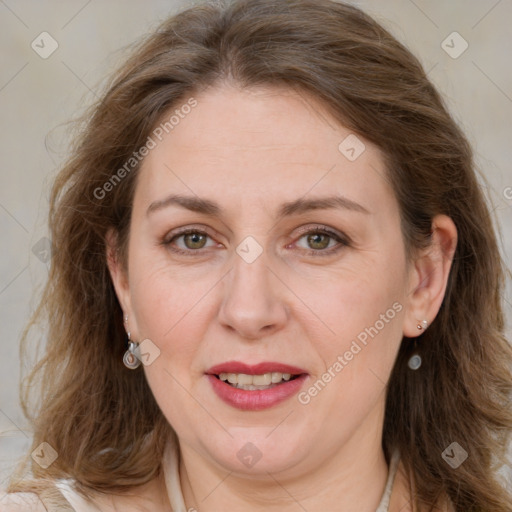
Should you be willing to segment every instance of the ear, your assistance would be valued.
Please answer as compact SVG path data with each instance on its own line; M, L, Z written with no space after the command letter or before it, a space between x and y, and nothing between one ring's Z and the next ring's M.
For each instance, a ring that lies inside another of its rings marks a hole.
M409 289L406 301L406 312L404 320L403 332L406 337L416 337L422 334L422 329L418 329L418 325L425 319L430 325L437 315L442 303L446 289L449 275L457 243L457 229L451 218L445 215L438 215L432 221L432 237L431 244L420 252L412 264L409 277Z
M117 234L113 228L110 228L105 236L106 248L106 256L108 269L119 301L124 314L125 316L131 317L131 304L129 290L128 276L119 258L118 243L118 239Z

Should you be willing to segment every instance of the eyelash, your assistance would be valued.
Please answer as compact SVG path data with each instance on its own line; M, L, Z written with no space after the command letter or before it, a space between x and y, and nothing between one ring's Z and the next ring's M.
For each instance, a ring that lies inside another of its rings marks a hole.
M310 249L304 249L307 255L315 257L324 257L336 253L343 248L350 246L350 240L345 236L339 234L323 226L320 226L303 230L298 239L299 240L307 235L316 234L323 234L336 241L340 244L329 249L316 250ZM166 238L162 243L170 248L171 251L175 253L193 257L193 256L200 255L201 249L195 249L184 250L172 246L173 241L188 234L196 234L205 235L212 238L207 232L201 229L193 228L188 228L180 232L172 234L172 238Z

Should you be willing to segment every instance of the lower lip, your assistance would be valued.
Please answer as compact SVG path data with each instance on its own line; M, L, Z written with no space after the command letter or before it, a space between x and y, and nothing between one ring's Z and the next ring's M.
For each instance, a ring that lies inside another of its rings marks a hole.
M296 378L263 390L245 390L233 387L213 375L207 375L213 389L219 398L229 405L238 409L254 411L266 409L271 407L285 400L298 393L308 375L304 374Z

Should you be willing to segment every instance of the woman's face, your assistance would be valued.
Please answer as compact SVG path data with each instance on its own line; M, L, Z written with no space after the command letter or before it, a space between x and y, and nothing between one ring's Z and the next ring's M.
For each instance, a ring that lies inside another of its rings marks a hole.
M380 446L386 385L404 332L413 324L407 309L412 272L406 261L397 202L386 178L382 155L375 146L336 123L313 99L279 88L240 90L222 85L195 96L196 107L182 109L178 124L159 137L143 163L135 191L128 252L127 281L117 287L134 340L145 341L144 371L157 402L180 439L181 448L227 470L255 474L282 471L298 475L330 460L338 453L354 454Z

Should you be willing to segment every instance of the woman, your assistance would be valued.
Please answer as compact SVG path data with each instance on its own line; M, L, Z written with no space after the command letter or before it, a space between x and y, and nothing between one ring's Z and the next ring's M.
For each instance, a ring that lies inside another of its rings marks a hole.
M470 148L416 59L383 28L355 7L326 0L236 0L224 8L201 4L166 21L121 68L91 114L71 158L54 183L50 220L56 252L38 316L49 318L48 352L27 383L27 391L41 378L41 408L32 416L35 432L32 459L33 481L16 475L3 502L5 510L44 510L146 510L157 511L282 510L332 511L512 511L511 498L497 476L511 432L511 348L504 336L501 303L503 269L489 212L476 179Z

